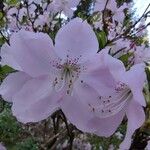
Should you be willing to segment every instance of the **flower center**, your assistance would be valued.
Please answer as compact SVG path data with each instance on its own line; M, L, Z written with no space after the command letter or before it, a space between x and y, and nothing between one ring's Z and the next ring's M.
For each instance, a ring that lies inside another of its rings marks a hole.
M75 82L79 77L81 72L85 70L84 66L80 65L78 62L80 58L71 59L67 54L67 59L62 63L61 61L53 63L53 67L57 68L58 73L54 80L54 87L56 91L59 91L62 90L65 86L66 90L66 94L71 94L73 89L73 86Z
M116 85L116 86L113 93L108 96L100 96L97 98L98 102L98 103L95 104L95 106L91 104L88 104L90 108L91 112L92 110L94 114L101 118L104 118L112 116L116 114L122 110L126 105L129 100L131 99L132 95L131 91L126 84L119 82Z

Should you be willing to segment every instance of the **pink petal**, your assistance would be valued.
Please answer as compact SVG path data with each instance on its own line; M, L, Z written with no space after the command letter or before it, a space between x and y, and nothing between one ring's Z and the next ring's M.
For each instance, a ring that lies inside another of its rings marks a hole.
M23 71L32 76L35 77L42 75L49 74L51 67L50 62L52 58L55 59L53 51L53 45L52 41L48 35L43 33L36 33L23 30L22 30L17 33L14 33L11 37L10 42L11 46L10 47L12 52L15 59L21 67Z
M54 93L52 90L50 79L48 76L42 76L44 77L35 78L28 81L23 87L13 98L13 108L12 106L13 115L17 117L18 120L24 123L31 122L37 122L47 118L49 116L58 108L57 99L59 99L59 94Z
M130 88L133 94L133 96L134 100L138 102L140 105L145 106L146 106L146 103L142 92L143 90L144 82L146 81L146 77L144 64L137 64L135 65L128 71L123 75L125 76L122 76L122 81L127 84Z
M75 7L79 4L80 0L70 0L69 2L68 0L69 6L70 8L74 8Z
M102 116L97 116L97 111L101 111L101 109L97 110L96 107L100 106L102 102L99 98L99 94L91 87L83 83L79 83L81 84L76 85L76 90L78 95L81 100L80 99L80 103L82 102L85 106L85 104L89 106L85 108L81 108L81 109L88 111L85 113L89 116L86 118L85 117L86 127L86 132L91 132L96 134L100 136L107 136L105 137L112 135L116 130L120 124L125 114L125 106L120 112L113 116L105 118L99 118ZM84 112L80 113L80 111L79 105L77 109L79 112L77 112L81 114L77 115L79 119L79 117ZM93 109L94 107L95 109Z
M6 150L6 149L1 143L0 146L0 150Z
M115 92L116 81L118 81L118 79L124 72L125 74L125 68L122 62L115 58L114 58L108 54L108 49L105 49L100 52L100 53L93 57L94 58L85 63L86 69L87 67L86 74L81 75L82 80L84 81L91 86L96 90L100 93L98 94L106 95L111 94L109 93Z
M75 96L69 96L71 97L68 96L64 97L63 101L65 102L63 103L62 104L61 108L65 115L71 123L77 127L78 129L83 131L84 132L90 132L90 128L87 127L87 122L90 116L90 114L88 113L86 105L82 104L82 103L77 95L73 95Z
M9 102L12 102L12 98L23 86L30 78L31 77L26 74L22 72L15 72L17 73L12 73L5 78L0 87L0 93L4 99L5 100Z
M113 17L113 20L117 20L116 21L123 24L124 18L125 20L125 16L124 12L118 11L117 13L116 11Z
M1 65L3 66L7 65L17 70L23 71L22 70L21 68L14 58L11 51L11 47L7 44L4 44L1 49L1 59L2 57L1 61Z
M142 106L137 103L137 102L133 100L131 101L130 101L126 114L127 114L128 122L127 130L125 138L123 142L121 143L120 148L120 149L125 150L130 148L132 139L132 136L136 129L139 129L137 128L141 127L145 120L145 114Z
M103 1L97 0L95 4L94 11L100 11L104 10L106 2L106 0Z
M15 106L18 104L14 104L12 108L13 114L15 117L16 115L17 120L23 123L34 122L38 122L47 118L58 109L58 106L53 104L51 101L51 96L49 96L42 99L38 99L40 100L36 102L35 103L30 105L30 106L27 107L29 108L23 108L22 111L18 111L16 107L17 107L19 106Z
M125 72L126 69L125 68L123 63L119 60L109 55L107 51L108 49L105 50L105 49L101 52L104 58L102 59L104 59L104 63L107 68L108 66L108 68L114 79L116 79L117 82L120 78L120 76L122 76Z
M93 112L91 108L90 108L88 104L93 100L94 105L96 105L98 97L98 93L95 90L88 86L84 87L81 83L77 83L75 86L72 94L65 97L63 99L61 102L61 108L64 113L70 122L76 126L79 129L85 132L90 132L94 131L92 130L88 127L88 120L90 120L90 118L93 118Z
M125 109L124 109L115 115L110 117L104 118L100 118L96 117L90 120L89 120L88 124L89 128L93 129L95 134L99 136L103 136L108 137L112 135L117 129L121 123L125 114Z
M56 43L55 47L56 52L60 58L66 59L66 57L68 54L70 58L80 58L80 62L81 60L85 60L89 58L93 55L98 51L98 42L95 34L91 27L86 21L82 21L81 19L77 18L76 18L72 20L66 25L59 30L56 36L56 40L55 41Z

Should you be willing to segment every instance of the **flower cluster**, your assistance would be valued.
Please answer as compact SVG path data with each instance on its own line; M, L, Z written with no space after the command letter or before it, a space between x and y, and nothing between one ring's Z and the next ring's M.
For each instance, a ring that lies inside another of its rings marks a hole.
M21 1L23 0L19 1L18 1L14 7L13 5L13 7L6 4L4 9L6 13L6 20L8 21L7 28L12 32L17 31L21 29L32 30L32 31L39 30L39 31L42 30L47 27L53 30L54 27L60 19L61 15L65 15L69 17L70 18L73 16L74 8L76 8L79 3L79 0L69 1L71 0L55 0L51 1L37 0L27 0Z
M77 17L71 19L75 7L79 4L78 0L49 1L35 0L20 2L18 8L7 9L7 16L9 20L9 29L18 31L10 35L9 43L5 43L1 49L1 66L7 65L17 71L10 74L5 78L0 87L0 93L5 101L12 103L12 113L21 123L38 122L47 118L60 108L68 120L81 131L89 133L93 133L99 136L109 137L115 132L125 117L128 119L126 135L120 146L120 150L126 150L130 147L135 130L142 126L145 120L145 116L144 107L146 107L146 102L143 93L143 88L146 83L145 62L149 61L150 55L150 49L143 44L139 44L131 34L135 28L131 26L130 27L124 26L124 22L127 12L128 4L118 6L115 0L97 0L94 5L93 18L90 25L87 21ZM35 32L35 28L41 26L41 32L45 25L52 25L55 17L62 13L69 16L69 21L62 26L58 31L54 39L50 38L49 33ZM101 48L102 43L102 39L99 41L96 34L105 33L103 39L106 39L104 44ZM100 13L100 20L93 20ZM128 58L125 60L121 58Z

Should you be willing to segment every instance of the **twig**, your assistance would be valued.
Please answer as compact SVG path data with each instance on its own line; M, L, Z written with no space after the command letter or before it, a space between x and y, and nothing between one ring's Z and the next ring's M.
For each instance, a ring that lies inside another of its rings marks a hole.
M0 29L0 33L1 35L7 43L9 45L10 45L9 41L4 35Z

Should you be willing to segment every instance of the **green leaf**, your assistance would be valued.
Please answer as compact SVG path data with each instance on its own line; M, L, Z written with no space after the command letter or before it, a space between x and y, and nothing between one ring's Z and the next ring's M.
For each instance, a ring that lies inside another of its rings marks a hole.
M6 3L10 5L16 5L18 2L18 0L6 0Z
M103 31L97 30L99 31L95 31L99 44L99 48L102 49L106 46L107 41L107 37L105 32Z
M129 61L129 58L134 54L132 53L127 53L123 55L118 59L120 60L125 64L123 65L127 66Z
M4 38L0 36L0 47L5 43L5 39Z
M5 75L6 75L15 71L14 69L6 65L2 67L0 67L0 74Z

